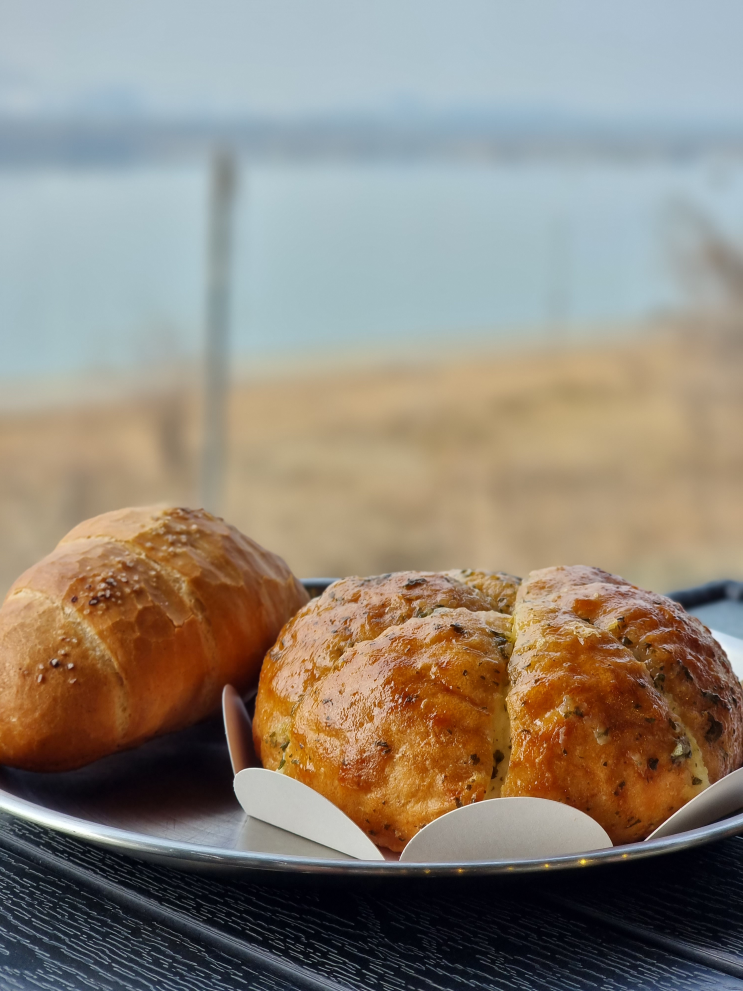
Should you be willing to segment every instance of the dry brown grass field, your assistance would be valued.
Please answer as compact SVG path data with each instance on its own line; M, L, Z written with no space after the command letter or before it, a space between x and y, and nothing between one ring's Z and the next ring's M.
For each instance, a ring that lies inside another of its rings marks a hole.
M231 395L229 457L223 515L265 545L282 553L299 575L369 574L404 568L433 569L468 566L507 570L519 574L553 563L587 562L601 566L661 591L717 577L743 577L743 342L735 334L655 328L629 336L619 343L520 352L456 353L427 361L394 361L278 376L236 385ZM5 412L0 419L0 586L4 589L79 519L123 505L156 501L195 502L199 411L196 395L185 390L27 412Z

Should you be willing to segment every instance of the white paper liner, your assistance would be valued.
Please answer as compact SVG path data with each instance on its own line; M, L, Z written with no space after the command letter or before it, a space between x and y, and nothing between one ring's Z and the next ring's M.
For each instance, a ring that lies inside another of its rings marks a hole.
M433 863L547 859L563 855L589 853L612 845L604 829L589 816L563 803L529 797L492 799L468 805L439 817L419 832L399 855L380 850L348 816L315 790L283 774L258 767L253 745L250 720L239 694L229 685L223 692L223 711L237 798L249 817L245 834L255 834L267 851L295 855L309 842L320 857L341 855L367 861L395 860ZM653 832L648 840L702 827L743 808L743 767L704 790ZM715 631L710 631L725 650L738 677L743 674L743 640Z

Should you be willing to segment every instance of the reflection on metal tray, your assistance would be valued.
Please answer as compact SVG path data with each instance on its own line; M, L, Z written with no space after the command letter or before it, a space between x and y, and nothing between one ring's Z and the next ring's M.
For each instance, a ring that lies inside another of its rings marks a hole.
M290 850L296 856L340 856L320 846L252 820L247 820L233 794L231 769L220 718L215 718L185 731L157 739L136 749L109 757L74 772L39 774L0 768L0 808L50 826L104 843L117 842L110 834L124 832L135 838L133 852L146 853L151 839L160 850L160 845L208 848L216 851L254 851L273 855L277 849ZM14 807L18 800L33 804L34 809Z
M394 877L505 874L583 867L639 859L702 844L743 831L743 813L687 834L580 855L563 856L549 861L486 862L455 864L411 864L358 861L268 825L246 818L234 795L230 763L220 718L214 718L180 733L156 739L136 749L111 756L79 770L55 774L34 774L0 767L0 810L113 850L176 867L234 874L245 872L282 872L322 875ZM331 580L315 579L305 583L317 595Z

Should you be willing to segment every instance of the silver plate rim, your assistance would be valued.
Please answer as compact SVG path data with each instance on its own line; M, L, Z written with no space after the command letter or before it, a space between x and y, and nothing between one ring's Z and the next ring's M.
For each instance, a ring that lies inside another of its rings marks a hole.
M119 828L76 817L18 797L0 788L0 810L14 817L134 858L157 861L167 865L196 870L209 869L238 874L248 871L356 877L448 877L529 874L630 862L689 849L743 832L743 812L707 826L667 837L594 851L536 860L410 863L367 861L334 860L234 850L175 841Z

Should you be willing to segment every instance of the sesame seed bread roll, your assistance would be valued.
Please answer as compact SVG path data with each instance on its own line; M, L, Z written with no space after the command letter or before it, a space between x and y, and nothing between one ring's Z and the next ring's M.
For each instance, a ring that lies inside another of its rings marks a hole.
M115 751L132 747L156 735L181 729L207 716L218 707L222 686L231 682L242 692L257 680L262 658L287 620L309 599L306 592L282 560L222 521L201 510L143 507L103 514L74 528L47 557L24 573L13 585L0 611L0 763L29 770L46 771L74 769Z

